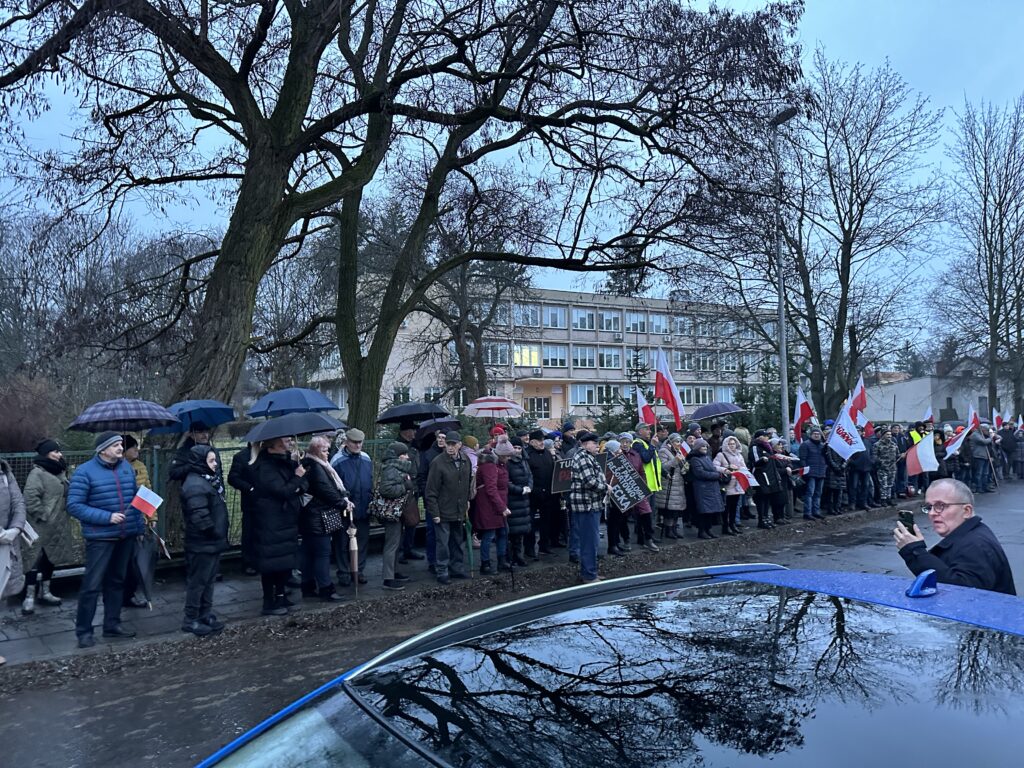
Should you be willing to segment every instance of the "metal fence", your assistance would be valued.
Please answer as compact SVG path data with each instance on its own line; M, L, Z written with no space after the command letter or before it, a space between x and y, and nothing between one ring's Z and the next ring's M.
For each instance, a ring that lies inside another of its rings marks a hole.
M158 513L157 530L166 541L173 555L183 552L183 526L179 501L177 484L170 482L168 476L169 466L176 452L175 448L150 447L142 451L140 458L146 464L154 491L166 500ZM225 497L229 516L229 544L233 547L239 547L241 539L241 509L239 493L225 482ZM11 466L19 486L23 489L28 475L33 467L33 460L38 454L28 452L24 453L0 453L0 457ZM72 567L84 564L84 546L78 521L67 515L63 523L69 526L75 543L76 562L56 564L62 567ZM217 442L216 446L221 456L225 481L234 455L245 447L245 443L233 443ZM362 448L372 459L375 472L385 451L392 441L388 440L367 440ZM68 464L70 476L78 465L92 458L95 454L90 451L65 451L64 456Z

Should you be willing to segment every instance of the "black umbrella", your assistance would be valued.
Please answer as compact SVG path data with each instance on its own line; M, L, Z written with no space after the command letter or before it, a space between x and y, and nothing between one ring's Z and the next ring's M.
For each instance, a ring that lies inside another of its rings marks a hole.
M334 431L347 428L344 423L322 413L310 412L303 413L293 413L271 419L254 427L244 438L246 442L253 443L265 441L288 436Z
M714 402L700 407L689 416L690 419L697 421L714 418L731 414L745 412L745 409L731 403Z
M155 531L147 526L147 530L135 547L134 560L129 566L135 568L137 573L138 583L145 597L148 606L152 611L152 597L156 563L159 557L159 538Z
M461 422L455 418L447 417L449 418L437 418L422 422L417 430L415 438L417 442L429 436L433 437L439 429L445 432L454 430L458 430L462 428Z
M406 421L416 422L450 415L449 411L436 403L420 402L410 402L393 406L382 412L377 419L377 424L400 423Z

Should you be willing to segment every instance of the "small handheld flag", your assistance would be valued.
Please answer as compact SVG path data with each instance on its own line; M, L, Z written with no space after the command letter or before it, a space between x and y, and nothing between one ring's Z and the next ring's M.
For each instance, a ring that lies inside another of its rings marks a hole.
M163 498L145 486L141 486L138 490L136 495L131 502L131 506L139 510L147 518L152 518L161 504L163 503Z
M737 484L744 492L748 491L751 487L759 487L759 484L751 472L744 469L733 471L732 477L736 480Z

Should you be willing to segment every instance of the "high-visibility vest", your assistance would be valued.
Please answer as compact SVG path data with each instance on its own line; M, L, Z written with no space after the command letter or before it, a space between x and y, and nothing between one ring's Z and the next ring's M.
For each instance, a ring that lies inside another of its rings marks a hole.
M652 493L658 491L662 490L661 477L661 463L659 454L655 450L653 460L643 464L646 485ZM639 438L635 438L633 442L640 443L646 451L649 447L646 442Z

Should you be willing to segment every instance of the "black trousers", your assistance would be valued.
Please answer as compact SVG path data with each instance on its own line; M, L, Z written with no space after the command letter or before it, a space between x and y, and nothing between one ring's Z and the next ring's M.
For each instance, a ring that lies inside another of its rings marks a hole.
M277 571L261 573L261 583L262 587L264 604L267 605L273 603L274 599L285 595L286 584L291 574L290 570Z
M117 540L87 540L85 545L86 553L86 564L78 599L76 622L76 636L81 637L92 634L94 619L100 594L103 594L104 612L103 628L108 631L115 629L120 625L124 580L128 566L134 555L136 541L134 537Z
M615 504L610 504L607 509L607 540L609 550L621 543L628 543L629 539L629 531L627 517Z
M198 553L185 551L186 569L186 590L184 616L186 622L204 618L210 614L215 581L220 558L220 553Z
M531 506L539 517L539 528L540 548L546 550L558 544L560 536L564 535L565 529L559 496L554 494L537 492L535 496L531 492Z

